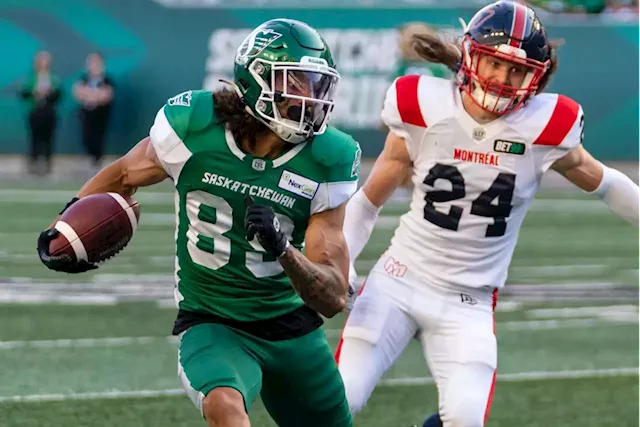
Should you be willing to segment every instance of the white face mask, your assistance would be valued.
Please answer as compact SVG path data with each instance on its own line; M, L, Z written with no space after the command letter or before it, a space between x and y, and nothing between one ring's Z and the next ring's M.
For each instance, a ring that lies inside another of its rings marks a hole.
M334 104L333 98L335 94L340 76L336 70L326 65L312 62L288 63L270 62L262 60L256 60L250 67L251 74L262 87L262 91L256 105L257 118L283 139L288 142L296 144L307 140L312 135L318 135L325 132ZM277 104L288 99L297 101L289 107L287 117L283 117L278 108ZM263 72L259 67L269 66L271 70L271 81L267 82L259 75ZM271 103L271 116L265 113Z

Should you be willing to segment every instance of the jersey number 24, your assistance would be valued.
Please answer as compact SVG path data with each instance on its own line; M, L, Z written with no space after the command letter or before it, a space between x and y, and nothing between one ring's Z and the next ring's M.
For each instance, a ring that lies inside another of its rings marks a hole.
M444 179L450 182L452 186L451 191L439 190L427 191L425 197L424 218L437 226L454 231L458 230L460 219L463 211L462 207L452 204L448 214L442 213L435 209L434 203L454 201L464 198L466 194L464 178L457 167L450 165L436 164L430 170L423 182L427 185L433 187L437 179ZM485 237L495 237L504 235L506 230L506 219L510 214L512 208L511 204L515 185L515 174L505 173L499 173L490 187L479 195L477 199L473 201L470 213L474 215L493 218L495 222L487 227ZM497 197L497 204L492 203Z

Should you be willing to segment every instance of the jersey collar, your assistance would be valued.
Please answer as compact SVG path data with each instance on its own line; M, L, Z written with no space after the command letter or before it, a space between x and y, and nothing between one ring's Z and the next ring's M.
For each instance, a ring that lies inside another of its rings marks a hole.
M297 145L274 159L266 159L262 158L262 160L272 165L272 168L277 168L285 164L297 155L309 142L304 142ZM231 131L227 126L225 129L225 136L226 142L232 154L236 156L240 160L244 161L247 157L251 159L258 158L250 155L242 151L235 140Z

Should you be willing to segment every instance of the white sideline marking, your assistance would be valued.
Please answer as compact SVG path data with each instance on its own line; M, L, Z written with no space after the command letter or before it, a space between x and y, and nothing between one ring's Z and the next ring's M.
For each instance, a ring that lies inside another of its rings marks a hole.
M623 367L621 368L601 369L579 370L551 371L539 371L523 372L508 374L498 374L496 379L506 382L513 382L533 380L566 379L582 378L605 377L629 375L639 375L639 367ZM379 385L384 386L399 386L418 385L433 384L435 380L431 377L416 377L412 378L396 378L381 380Z
M66 190L30 190L0 189L0 202L14 202L45 203L56 203L60 202L64 203L71 198L74 191ZM138 193L134 197L140 204L153 205L163 205L172 206L174 202L174 192L155 192L147 191Z
M5 350L21 348L82 348L105 347L114 347L132 345L141 345L164 341L171 343L177 342L178 338L174 336L169 336L165 337L126 337L104 338L72 339L45 340L23 341L0 341L0 349Z
M163 390L132 390L128 391L116 390L111 390L99 392L75 393L43 394L0 396L0 403L21 402L40 402L78 400L153 397L182 395L186 392L182 389L165 389ZM540 371L522 372L510 374L497 374L497 380L507 382L512 382L538 380L587 378L638 375L638 367L623 367L621 368L563 371ZM434 380L430 377L417 377L415 378L393 378L380 381L379 385L387 387L422 385L433 384Z
M605 314L617 313L626 313L635 314L637 318L639 307L636 305L628 305L591 306L587 307L548 308L540 309L533 309L527 310L527 314L533 317L542 318L554 317L557 318L565 318L591 316L592 317L602 316L604 312Z
M100 392L74 393L21 395L7 396L0 397L0 403L19 402L48 402L55 401L78 400L104 399L127 398L140 398L149 397L172 396L185 394L184 389L167 389L163 390L134 390L128 391L116 390L112 390Z
M31 292L15 292L9 291L0 294L0 303L15 304L45 304L54 303L68 305L86 305L109 306L114 306L118 303L118 299L114 296L105 294L85 295L78 294L74 295L70 294L64 295L35 294Z
M0 350L7 350L21 348L81 348L104 347L113 347L149 344L163 341L172 344L178 342L178 338L174 336L156 337L141 337L86 338L80 339L35 340L29 341L0 341ZM543 330L569 328L591 327L605 325L609 326L638 323L638 319L604 319L588 318L590 319L549 320L498 322L496 326L498 331L508 330L512 331L531 330ZM325 334L329 337L340 336L342 329L325 329Z

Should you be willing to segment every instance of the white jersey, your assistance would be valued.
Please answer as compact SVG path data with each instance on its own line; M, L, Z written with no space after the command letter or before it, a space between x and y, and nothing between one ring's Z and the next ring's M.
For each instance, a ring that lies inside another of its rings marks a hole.
M581 143L584 112L579 104L567 97L555 94L541 94L534 97L522 108L487 124L480 125L471 118L463 107L459 90L455 82L428 76L409 75L398 78L387 92L382 118L391 131L404 139L413 164L413 193L409 212L403 215L387 252L387 260L381 262L388 274L402 275L408 268L427 283L443 286L502 287L506 280L508 267L514 251L519 230L527 210L537 191L542 175L553 162Z

